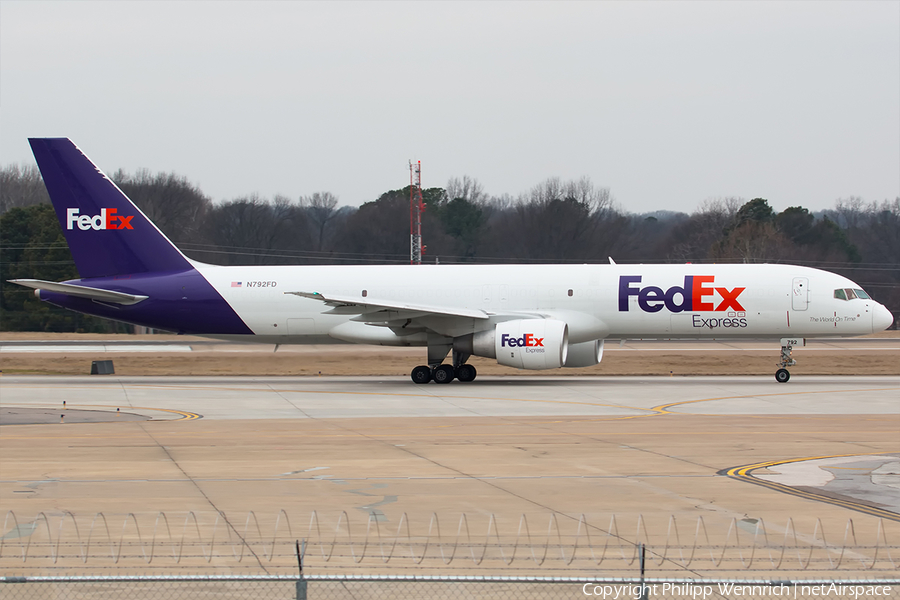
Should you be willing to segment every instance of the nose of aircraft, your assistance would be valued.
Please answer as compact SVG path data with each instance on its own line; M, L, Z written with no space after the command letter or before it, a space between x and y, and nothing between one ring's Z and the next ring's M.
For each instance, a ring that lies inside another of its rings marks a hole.
M892 325L894 321L892 313L881 304L877 304L873 314L873 332L878 332L886 329Z

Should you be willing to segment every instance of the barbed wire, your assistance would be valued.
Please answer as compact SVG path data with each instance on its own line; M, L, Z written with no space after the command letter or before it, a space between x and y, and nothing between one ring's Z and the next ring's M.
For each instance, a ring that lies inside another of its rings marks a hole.
M890 544L884 521L878 518L874 538L864 545L858 537L854 521L848 518L842 534L832 539L826 535L822 521L816 518L812 533L802 534L791 517L782 528L769 525L762 520L732 520L710 527L701 514L690 526L670 515L664 537L660 531L652 532L643 516L638 516L633 529L622 527L623 518L611 515L602 527L581 515L574 526L561 527L560 515L570 524L576 519L553 513L548 515L546 527L533 528L526 515L520 515L514 535L508 527L503 533L497 516L489 514L483 536L477 533L468 515L462 512L454 528L442 530L440 517L432 512L425 532L417 533L405 511L394 526L385 527L383 513L369 513L362 532L344 510L328 525L314 510L305 526L295 527L287 511L281 510L263 526L255 512L247 512L242 530L223 513L183 513L183 519L158 511L151 526L132 512L123 516L121 524L101 511L88 518L66 511L52 517L43 512L30 519L21 519L12 509L5 514L0 542L0 564L92 563L131 564L207 564L255 562L262 565L289 565L296 560L295 541L304 539L306 559L327 565L401 562L413 566L446 566L460 562L476 567L492 564L509 567L518 562L537 566L608 568L635 566L643 548L649 565L657 569L813 570L849 568L868 571L899 569L900 547Z

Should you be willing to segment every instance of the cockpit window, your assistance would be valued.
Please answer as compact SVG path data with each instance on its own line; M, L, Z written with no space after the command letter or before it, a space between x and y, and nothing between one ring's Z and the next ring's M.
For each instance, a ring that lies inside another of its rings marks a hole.
M870 299L870 296L864 291L860 289L851 289L847 288L845 289L838 289L834 290L834 298L843 300L864 299Z

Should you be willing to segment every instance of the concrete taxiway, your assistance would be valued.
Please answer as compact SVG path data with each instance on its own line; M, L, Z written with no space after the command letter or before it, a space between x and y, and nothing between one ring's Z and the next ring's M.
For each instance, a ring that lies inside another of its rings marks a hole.
M0 416L6 424L12 411L18 424L4 425L0 437L0 494L4 508L31 514L46 510L101 511L211 510L276 512L280 509L377 511L388 520L401 512L431 513L490 512L512 515L533 512L610 514L756 516L777 520L815 515L841 520L860 512L900 522L896 468L900 442L900 377L805 377L781 386L767 377L620 378L488 377L469 384L415 386L403 378L340 377L330 378L4 377L0 383ZM836 471L819 470L822 492L817 498L806 475L795 480L805 494L790 494L792 471L771 463L852 455L869 457L853 462L855 479L834 483ZM782 489L751 484L751 479L781 485ZM821 501L838 494L844 504ZM728 471L755 464L753 472Z
M439 517L445 542L468 536L522 546L519 558L530 552L520 518L526 515L531 538L562 532L566 544L584 548L577 566L591 573L593 554L611 541L631 551L639 540L660 552L689 553L696 542L720 547L751 544L764 531L765 539L786 545L845 540L851 546L882 547L900 536L900 377L798 377L783 386L766 377L481 377L473 383L415 386L405 377L3 377L0 383L0 501L6 529L0 532L0 569L23 568L21 553L53 555L57 536L66 550L59 562L26 561L25 568L84 568L81 553L100 553L91 564L106 569L100 556L125 539L132 567L144 574L146 553L159 541L159 567L166 573L185 536L204 540L189 564L203 568L213 540L246 539L260 556L271 550L278 533L279 568L293 569L293 540L308 537L329 543L344 522L339 539L363 542L376 525L409 539L435 541L431 515ZM345 547L343 563L322 559L323 545L315 545L314 569L338 569L357 564ZM866 568L892 569L882 550L875 551ZM216 548L217 560L233 561L236 546ZM634 569L625 554L603 568ZM590 524L593 542L577 537L579 523ZM507 560L498 555L486 564L503 570ZM832 558L822 558L813 569L831 569ZM740 553L726 567L740 574ZM431 565L444 574L446 567L439 556ZM240 568L271 568L264 561ZM228 531L218 527L226 514Z
M473 383L414 385L405 378L344 377L264 378L240 377L94 377L5 377L0 384L3 407L55 409L64 407L97 410L96 420L114 419L116 409L160 420L179 419L190 413L217 420L385 418L504 417L580 416L634 418L675 414L697 414L726 416L795 414L818 415L900 415L900 377L805 377L783 385L762 377L527 377L483 377Z

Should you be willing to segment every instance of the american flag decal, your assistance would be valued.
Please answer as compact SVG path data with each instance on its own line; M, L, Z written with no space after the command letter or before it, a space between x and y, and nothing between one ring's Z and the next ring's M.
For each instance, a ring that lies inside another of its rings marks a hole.
M231 283L231 287L240 287L242 286L242 282L237 281Z

